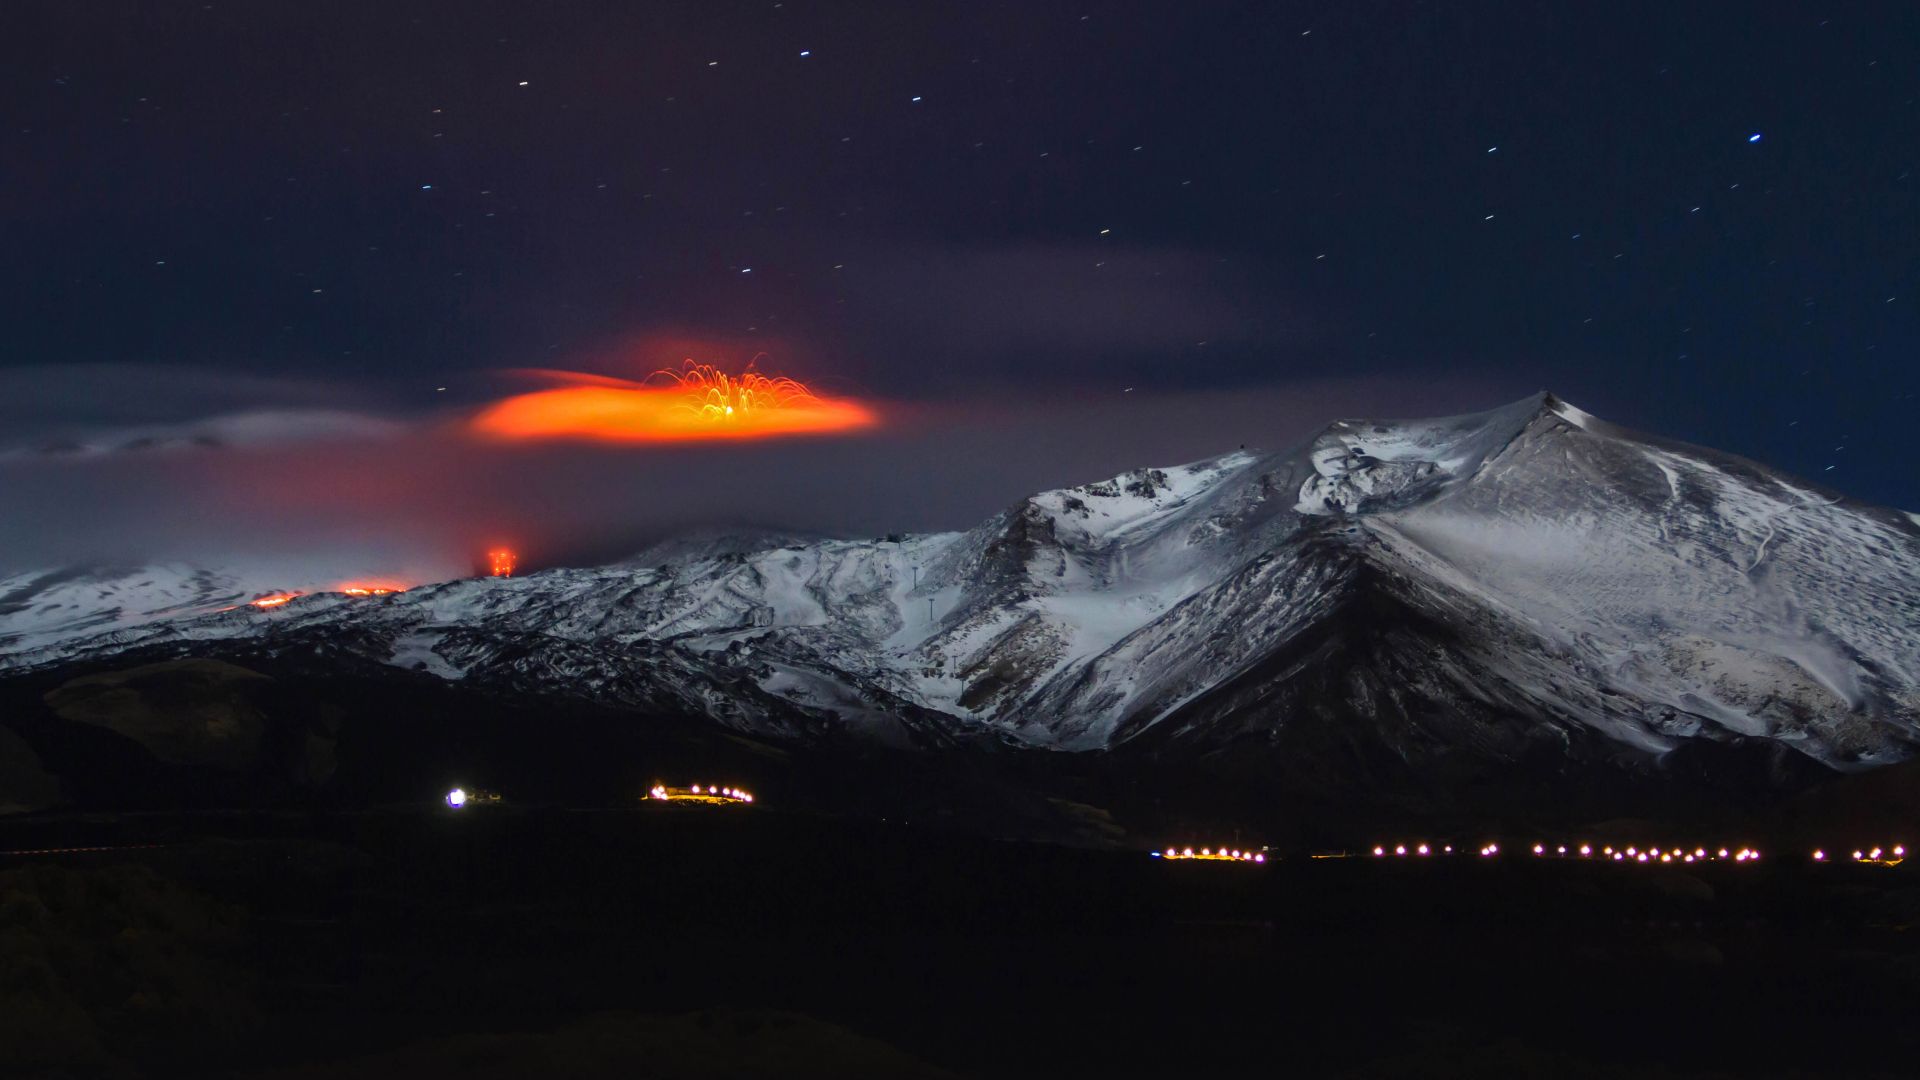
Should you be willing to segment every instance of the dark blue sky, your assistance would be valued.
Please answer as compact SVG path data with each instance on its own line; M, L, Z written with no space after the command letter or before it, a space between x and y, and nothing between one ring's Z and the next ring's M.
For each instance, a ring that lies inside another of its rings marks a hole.
M1431 386L1472 386L1488 406L1546 387L1616 422L1747 454L1869 500L1920 508L1913 450L1920 336L1920 10L1911 4L963 3L492 3L264 4L10 2L0 13L0 208L9 256L0 263L0 364L32 373L125 364L232 378L233 394L199 391L184 401L104 378L96 392L51 394L11 424L184 419L212 398L327 400L328 389L397 414L492 394L488 370L525 366L614 367L635 341L692 340L772 353L789 371L891 400L969 401L1014 387L1037 396L1260 390L1338 378L1399 386L1392 412Z

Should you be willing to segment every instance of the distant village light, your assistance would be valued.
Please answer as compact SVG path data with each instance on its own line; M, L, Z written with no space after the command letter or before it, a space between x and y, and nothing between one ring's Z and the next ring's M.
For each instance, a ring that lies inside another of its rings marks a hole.
M1173 860L1212 861L1226 861L1248 863L1265 863L1265 855L1249 850L1233 849L1223 846L1217 849L1206 847L1201 848L1197 854L1193 848L1168 848L1163 851L1152 853L1157 857Z
M714 784L706 785L699 784L678 788L656 783L646 792L646 799L656 801L718 805L746 804L754 802L754 797L744 789Z

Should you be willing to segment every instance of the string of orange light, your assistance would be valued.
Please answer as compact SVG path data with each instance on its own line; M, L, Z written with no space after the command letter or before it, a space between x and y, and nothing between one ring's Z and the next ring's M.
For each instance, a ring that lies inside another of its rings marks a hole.
M1640 864L1687 864L1723 861L1749 863L1761 860L1763 852L1756 846L1729 847L1637 845L1620 847L1588 843L1568 844L1533 843L1527 851L1532 857ZM1376 858L1420 858L1455 854L1452 845L1411 841L1374 845L1366 854ZM1904 861L1907 849L1901 844L1853 849L1845 861L1882 866L1895 866ZM1475 849L1478 857L1489 858L1500 855L1502 850L1498 842L1487 842ZM1822 848L1811 851L1811 861L1818 863L1843 861ZM1316 853L1313 858L1334 858L1351 857L1351 852Z
M1732 849L1721 847L1710 848L1699 846L1691 848L1629 845L1620 849L1607 844L1596 849L1592 843L1556 844L1534 843L1529 852L1537 858L1584 859L1640 864L1649 863L1690 863L1726 860L1741 863L1760 860L1760 849L1748 846ZM1426 842L1376 844L1369 853L1374 857L1423 857L1454 854L1452 845L1436 845ZM1477 857L1492 858L1501 855L1502 849L1498 842L1486 842L1476 849Z
M716 803L735 803L750 804L755 801L754 796L742 788L695 784L686 788L672 787L656 784L648 791L648 798L654 801Z
M1266 862L1265 853L1238 849L1202 847L1197 851L1191 847L1184 847L1152 852L1152 856L1172 860L1228 861L1260 864Z
M1895 844L1888 848L1877 846L1866 849L1856 849L1851 852L1850 861L1861 864L1883 866L1897 866L1905 860L1905 847L1900 844ZM1812 854L1813 861L1823 863L1830 860L1824 849L1816 849Z

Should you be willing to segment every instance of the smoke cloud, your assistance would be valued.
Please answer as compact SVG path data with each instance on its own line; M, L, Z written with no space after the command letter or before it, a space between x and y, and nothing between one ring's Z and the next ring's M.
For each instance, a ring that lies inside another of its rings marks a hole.
M1099 479L1137 466L1175 464L1247 446L1285 449L1340 416L1431 415L1485 408L1536 388L1324 378L1283 387L1173 394L1105 390L1070 398L1023 395L932 405L882 405L886 422L873 430L827 437L633 447L560 443L497 443L473 438L462 412L449 410L404 416L328 411L329 421L275 432L276 419L306 414L257 409L176 424L177 430L224 431L221 441L87 455L35 453L0 461L0 572L91 562L130 564L167 560L230 566L298 566L310 574L428 580L464 575L487 548L507 544L522 552L524 567L610 562L671 534L702 526L757 526L845 536L965 528L1036 490Z

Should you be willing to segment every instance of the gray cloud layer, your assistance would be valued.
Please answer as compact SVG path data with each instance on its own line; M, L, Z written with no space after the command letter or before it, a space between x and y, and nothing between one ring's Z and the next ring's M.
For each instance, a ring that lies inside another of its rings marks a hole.
M967 527L1031 491L1096 479L1140 465L1169 465L1249 445L1285 448L1341 415L1432 415L1486 407L1537 388L1328 379L1277 388L1168 395L1103 391L1071 399L1031 396L989 403L898 408L882 432L853 438L621 449L578 445L504 446L475 443L445 420L423 419L401 430L380 417L321 425L305 440L265 440L165 454L122 454L84 460L43 458L0 463L0 572L90 561L134 562L165 559L214 564L321 560L344 573L399 573L422 578L466 573L475 554L492 543L514 543L535 563L608 561L675 531L707 524L753 524L845 535Z

